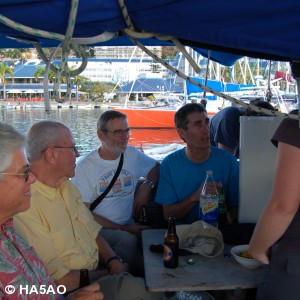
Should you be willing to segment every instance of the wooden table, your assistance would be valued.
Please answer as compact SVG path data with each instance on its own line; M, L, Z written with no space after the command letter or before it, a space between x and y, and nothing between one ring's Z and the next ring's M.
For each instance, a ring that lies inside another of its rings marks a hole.
M174 269L168 269L163 266L163 254L159 253L154 253L149 250L150 244L159 244L163 243L163 239L166 229L150 229L142 231L143 251L144 256L145 274L146 285L148 290L155 292L182 291L221 290L237 290L257 287L260 273L260 269L249 269L245 268L236 262L232 256L226 258L226 254L230 254L231 246L225 246L224 254L214 258L206 258L196 254L179 257L179 266ZM186 262L190 258L194 259L195 264L191 265Z

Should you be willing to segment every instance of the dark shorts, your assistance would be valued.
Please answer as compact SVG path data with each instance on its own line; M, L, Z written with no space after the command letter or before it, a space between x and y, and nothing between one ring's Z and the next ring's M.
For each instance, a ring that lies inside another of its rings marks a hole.
M261 282L258 289L256 300L299 300L300 274L300 248L298 248L299 244L298 240L291 240L281 244L279 244L272 247L270 258L270 265L263 265Z

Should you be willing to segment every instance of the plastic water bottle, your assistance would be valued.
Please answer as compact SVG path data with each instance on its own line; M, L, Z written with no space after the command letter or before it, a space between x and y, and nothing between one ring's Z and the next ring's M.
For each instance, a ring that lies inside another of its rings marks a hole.
M199 207L200 213L199 215L200 219L207 223L216 227L218 227L218 210L219 198L219 194L214 181L213 175L213 171L209 170L208 169L205 181L201 192L200 199Z

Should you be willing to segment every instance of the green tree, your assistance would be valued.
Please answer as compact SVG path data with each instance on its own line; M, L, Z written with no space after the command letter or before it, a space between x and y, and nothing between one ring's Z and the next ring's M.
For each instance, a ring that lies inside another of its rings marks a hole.
M0 63L0 79L3 86L3 97L5 101L6 99L6 86L7 82L6 77L7 73L12 79L14 77L13 70L13 68L10 68L5 62L1 62L3 63Z
M175 46L162 46L162 55L161 55L163 59L174 59L176 57L177 53L181 52L177 49L177 47Z
M101 99L103 102L103 97L104 93L108 93L112 91L112 87L110 84L102 82L93 82L90 90L90 94L91 94L93 99Z
M38 79L41 77L44 78L45 68L46 67L41 66L37 66L36 71L34 74L34 77L38 83ZM56 73L51 70L50 70L48 78L50 82L53 82L54 78L55 80Z
M34 79L35 77L36 82L38 82L40 77L44 77L45 68L41 66L37 66L36 71L34 74Z
M90 93L91 89L93 85L91 80L86 77L80 75L76 75L74 78L73 83L74 84L77 91L81 91L83 92ZM83 96L79 98L84 98Z

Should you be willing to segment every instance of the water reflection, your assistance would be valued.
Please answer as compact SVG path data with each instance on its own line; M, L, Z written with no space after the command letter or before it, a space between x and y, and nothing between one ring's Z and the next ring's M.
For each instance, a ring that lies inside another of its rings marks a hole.
M24 133L26 133L29 127L36 122L43 120L54 120L59 121L71 128L73 134L80 153L81 155L85 155L100 145L100 142L96 134L96 129L98 117L105 110L99 109L82 109L78 108L68 109L58 109L52 110L50 114L46 114L43 108L31 108L29 109L0 109L0 121L11 124ZM134 129L130 138L129 144L147 149L173 143L182 143L181 139L179 138L175 129L144 129Z

